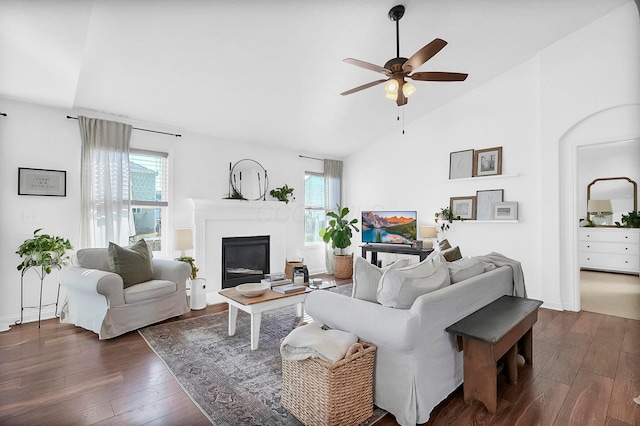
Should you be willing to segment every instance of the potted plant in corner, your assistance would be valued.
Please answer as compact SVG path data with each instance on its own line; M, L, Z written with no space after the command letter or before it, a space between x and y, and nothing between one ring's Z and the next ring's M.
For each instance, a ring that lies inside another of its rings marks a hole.
M41 266L45 274L51 273L51 267L66 265L69 258L66 254L66 250L71 250L72 247L68 239L56 236L51 236L47 234L38 234L41 230L41 228L34 230L33 238L27 239L21 244L16 252L24 260L17 266L17 270L20 271L30 266Z
M343 250L351 245L352 231L359 232L359 230L355 225L358 221L358 219L349 220L345 219L349 212L349 208L337 205L337 212L328 212L327 216L332 218L326 228L320 230L319 234L323 239L325 243L331 242L331 246L335 250L334 255L335 262L334 275L337 278L351 278L353 271L353 256L343 254Z

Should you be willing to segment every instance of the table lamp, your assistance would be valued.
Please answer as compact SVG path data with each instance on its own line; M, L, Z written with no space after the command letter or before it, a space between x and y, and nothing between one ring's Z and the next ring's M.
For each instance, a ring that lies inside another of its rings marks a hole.
M176 228L174 235L174 245L175 249L180 251L180 257L185 257L185 250L193 249L193 241L192 232L191 228Z
M593 224L597 226L608 225L607 216L612 214L612 206L610 200L604 200L590 199L588 202L588 206L587 210L591 215Z
M419 231L420 235L423 239L423 249L433 249L433 238L437 238L437 230L436 226L420 226Z

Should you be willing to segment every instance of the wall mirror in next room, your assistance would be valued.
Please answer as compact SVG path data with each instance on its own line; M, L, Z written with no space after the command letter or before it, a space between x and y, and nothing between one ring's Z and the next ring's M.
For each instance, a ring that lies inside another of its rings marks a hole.
M627 177L612 177L608 178L599 178L592 181L587 188L587 219L597 226L615 226L615 222L620 222L622 214L627 214L631 211L637 211L637 186L636 182Z

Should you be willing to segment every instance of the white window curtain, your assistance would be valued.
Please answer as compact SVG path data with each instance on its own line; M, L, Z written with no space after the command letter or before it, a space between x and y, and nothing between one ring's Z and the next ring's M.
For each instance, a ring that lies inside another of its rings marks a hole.
M336 205L341 203L341 188L343 169L343 162L339 160L334 160L324 159L325 208L327 212L336 210ZM327 245L325 252L325 261L327 273L332 274L334 271L334 263L333 250L330 245Z
M130 232L130 194L129 161L130 139L132 126L121 123L79 116L78 120L80 129L82 145L81 152L81 225L80 248L97 247L107 247L110 241L120 245L127 245Z

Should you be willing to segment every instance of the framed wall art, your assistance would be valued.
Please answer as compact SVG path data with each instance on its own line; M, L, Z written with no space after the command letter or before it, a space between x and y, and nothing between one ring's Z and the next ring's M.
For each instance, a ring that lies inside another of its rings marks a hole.
M497 189L493 190L480 190L476 192L476 220L491 220L493 216L493 203L499 202L503 202L504 193L504 189Z
M449 179L469 178L473 176L474 150L470 148L470 150L459 151L450 153L450 164Z
M475 208L476 198L475 196L468 196L464 197L450 197L450 210L454 217L458 216L463 219L468 219L472 220L476 218L476 212Z
M518 215L517 208L518 204L517 202L497 202L493 204L493 220L518 220Z
M51 196L66 196L66 171L26 168L18 168L18 195Z
M474 176L479 176L500 175L502 172L502 147L496 147L494 148L484 149L475 151L474 170Z

